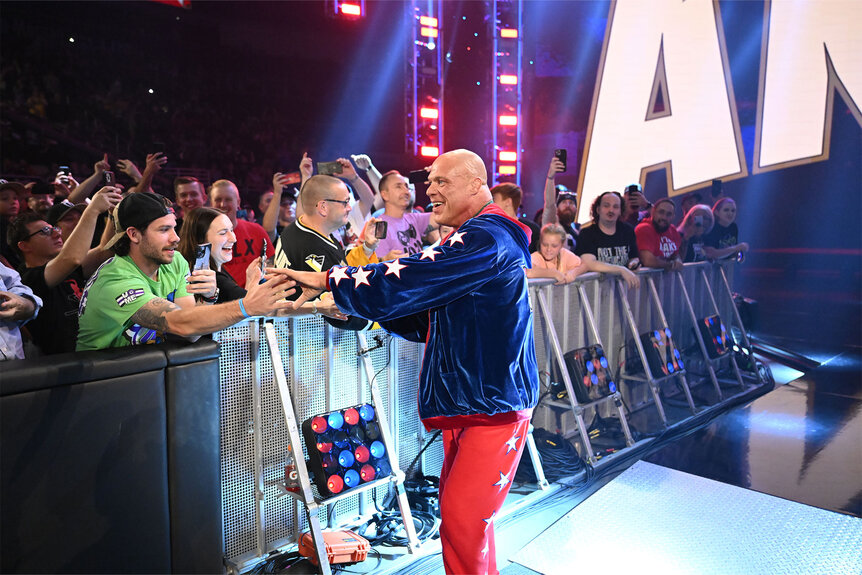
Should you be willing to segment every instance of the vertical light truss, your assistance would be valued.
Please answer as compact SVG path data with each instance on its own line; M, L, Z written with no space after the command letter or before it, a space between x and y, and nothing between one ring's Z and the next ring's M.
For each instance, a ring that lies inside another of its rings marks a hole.
M521 138L522 130L521 106L522 100L523 6L522 0L493 0L491 6L494 19L493 35L492 66L495 80L492 84L492 172L496 181L511 181L519 185L521 180L522 150Z
M405 92L406 111L405 118L406 150L418 156L435 157L443 151L443 76L441 50L442 37L441 22L442 5L440 0L413 0L408 4L407 13L413 32L407 61L408 71Z

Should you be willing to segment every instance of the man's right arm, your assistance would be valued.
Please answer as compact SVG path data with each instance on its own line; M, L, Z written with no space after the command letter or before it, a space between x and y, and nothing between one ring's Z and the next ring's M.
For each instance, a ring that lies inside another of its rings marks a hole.
M275 315L281 310L292 309L292 303L284 300L287 291L293 284L283 276L275 276L264 283L252 286L243 299L220 304L190 307L185 309L174 303L162 298L152 298L132 315L132 321L144 327L185 337L207 334L229 327L246 317Z

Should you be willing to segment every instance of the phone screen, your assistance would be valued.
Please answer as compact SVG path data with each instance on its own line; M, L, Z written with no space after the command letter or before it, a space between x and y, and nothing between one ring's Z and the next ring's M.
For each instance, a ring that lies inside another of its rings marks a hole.
M210 269L209 263L210 259L211 243L198 245L196 249L196 257L193 270L203 270Z

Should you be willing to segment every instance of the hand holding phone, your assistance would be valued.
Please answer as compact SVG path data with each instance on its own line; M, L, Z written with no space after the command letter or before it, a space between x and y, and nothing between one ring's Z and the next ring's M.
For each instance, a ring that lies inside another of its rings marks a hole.
M554 149L554 157L560 161L563 165L563 171L567 170L567 149Z
M414 184L419 184L427 182L428 175L428 171L424 169L419 170L415 170L410 172L408 178L409 183Z
M103 173L103 186L107 186L112 187L116 185L116 180L114 172L106 169Z

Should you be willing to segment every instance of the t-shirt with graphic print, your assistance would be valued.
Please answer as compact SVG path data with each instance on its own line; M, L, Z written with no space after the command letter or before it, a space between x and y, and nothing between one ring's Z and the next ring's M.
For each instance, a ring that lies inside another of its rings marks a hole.
M655 228L650 217L639 224L635 227L635 232L637 240L638 249L642 251L649 251L656 257L671 260L678 256L679 249L682 243L681 237L675 226L670 226L663 232L659 233Z
M140 270L129 256L115 256L103 264L92 276L84 289L79 309L79 328L77 350L103 349L165 342L165 334L133 323L132 316L149 301L155 298L162 298L172 302L189 295L186 289L187 278L190 274L188 264L184 258L177 255L170 264L161 265L158 272L158 280L153 280Z
M388 223L387 236L379 241L375 252L381 260L392 250L401 250L410 255L422 251L423 237L429 225L431 214L408 212L401 218L396 218L383 214L378 218Z

